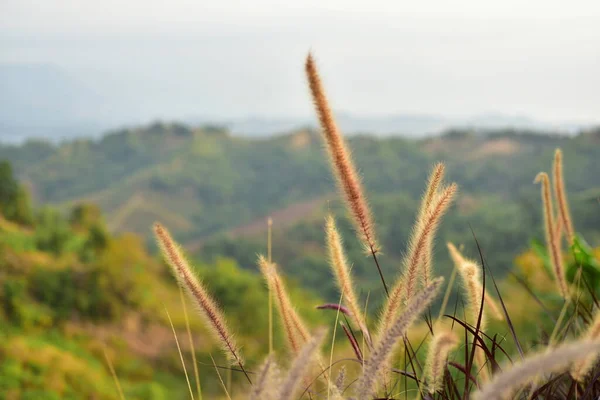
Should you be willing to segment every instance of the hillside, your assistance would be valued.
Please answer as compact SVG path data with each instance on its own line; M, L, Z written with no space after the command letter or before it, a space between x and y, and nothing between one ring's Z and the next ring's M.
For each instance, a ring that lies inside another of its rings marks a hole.
M130 233L111 235L107 231L102 214L95 205L80 204L70 209L66 217L51 208L29 209L26 191L14 180L6 163L0 163L0 357L0 399L29 399L44 400L89 398L101 400L119 399L106 358L110 360L117 373L126 398L155 400L188 398L183 371L169 319L173 321L185 358L191 360L186 321L179 290L166 266L146 250L142 238ZM232 327L237 333L249 365L256 364L267 349L267 294L261 277L241 269L231 260L221 258L210 264L197 263L197 271L232 321ZM217 377L208 354L212 352L220 364L224 361L202 322L188 301L189 325L200 367L205 396L212 399L218 391ZM305 299L300 308L311 322L322 318L313 307L323 302L316 297L292 285L292 297ZM279 335L274 342L281 347Z
M222 129L158 123L150 126L113 132L98 140L78 140L55 146L40 142L0 147L0 159L8 159L14 164L17 174L31 190L37 203L49 203L64 206L83 200L98 204L107 217L107 224L113 232L133 231L148 237L151 221L159 220L176 232L178 239L209 260L224 254L234 258L244 267L253 266L255 253L265 245L260 231L268 215L275 215L274 253L292 275L309 285L315 284L325 295L333 293L323 285L322 217L330 210L341 219L346 215L333 195L335 188L318 133L310 130L297 131L281 137L251 140L232 136ZM473 246L471 227L482 244L493 269L501 274L510 268L513 258L535 237L541 238L541 215L538 186L531 184L536 174L547 166L555 147L561 147L565 154L565 176L577 225L591 242L600 242L599 222L596 199L600 190L600 130L595 130L568 137L539 132L498 131L494 132L451 131L439 137L416 141L399 138L351 137L350 144L370 197L383 244L383 268L389 275L395 272L427 173L434 161L446 161L449 178L460 184L459 200L440 229L441 244L451 236L457 242ZM350 235L346 235L357 273L375 284L373 272ZM440 254L439 269L449 268L444 256ZM349 232L351 227L344 219L341 226Z

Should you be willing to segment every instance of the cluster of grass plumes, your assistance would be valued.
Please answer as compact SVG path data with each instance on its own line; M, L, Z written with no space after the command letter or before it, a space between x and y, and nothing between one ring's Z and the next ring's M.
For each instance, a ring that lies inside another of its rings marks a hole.
M288 350L272 350L261 365L247 369L235 341L218 306L195 276L165 229L157 224L154 230L164 255L181 285L188 292L225 352L235 365L231 370L245 373L249 386L249 399L383 399L408 398L439 399L493 399L516 398L530 399L595 398L600 394L596 364L600 345L600 313L571 295L581 292L565 276L561 243L564 232L570 246L577 239L569 212L562 169L562 153L557 149L553 168L555 209L548 175L541 172L536 181L542 182L542 201L548 252L560 296L565 300L561 315L555 321L555 331L541 339L537 351L524 351L496 282L491 275L496 301L486 286L486 261L474 235L479 251L478 262L467 258L450 242L447 247L455 269L447 287L439 318L433 321L430 308L445 281L443 277L436 277L433 254L436 231L457 193L456 183L444 184L445 166L439 162L432 169L395 283L388 288L378 262L379 247L368 202L347 147L337 127L313 58L309 56L306 62L306 73L334 173L361 242L373 259L381 278L386 297L380 313L370 321L358 293L340 233L332 215L325 220L325 241L332 273L340 293L339 302L318 307L336 311L330 361L325 365L320 349L327 332L321 327L312 332L295 308L276 264L268 257L259 256L258 264L278 313ZM464 317L460 319L457 299L453 315L444 312L456 273L462 283L460 294ZM429 329L417 347L411 342L409 328L421 317ZM344 344L355 356L333 360L334 350ZM491 332L488 313L505 328L503 332ZM344 342L335 345L337 323L342 326ZM289 363L278 362L275 353L289 353ZM563 318L573 305L579 306L571 318ZM509 343L516 349L518 354L508 354ZM332 372L342 364L335 379ZM542 305L531 289L526 289Z

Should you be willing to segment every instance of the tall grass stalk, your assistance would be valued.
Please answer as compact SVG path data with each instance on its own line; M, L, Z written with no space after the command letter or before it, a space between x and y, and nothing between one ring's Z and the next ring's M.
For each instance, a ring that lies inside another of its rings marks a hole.
M106 347L103 347L103 351L104 357L107 363L110 372L116 387L120 400L125 400L124 392L123 391L119 380L117 375L113 364L108 355L106 351Z
M211 360L216 372L218 379L223 390L228 400L232 400L232 399L228 390L224 382L217 366L213 357L211 353L209 353Z
M365 196L361 181L355 167L349 150L338 128L328 101L313 57L310 53L306 60L305 69L313 101L327 146L331 166L337 179L339 187L353 220L358 236L366 251L371 254L374 260L386 294L390 294L376 255L380 249L377 240L372 215Z
M556 226L554 220L553 204L551 195L550 182L548 176L545 172L540 172L535 179L534 183L541 183L541 194L544 212L543 213L544 217L546 241L548 250L553 268L553 270L560 294L566 299L568 296L568 291L561 251L559 241L556 235Z
M553 180L556 200L558 205L559 217L563 229L565 230L568 242L571 246L573 244L574 234L574 230L566 193L563 172L563 155L561 149L556 149L555 152L553 168Z
M187 311L187 307L183 293L183 288L179 284L179 288L180 298L184 314L185 323L191 352L195 378L196 382L196 388L198 395L198 399L202 400L202 394L201 385L198 367L195 352L195 348L194 344L188 315Z
M247 380L251 383L251 380L244 367L241 353L221 311L206 289L192 272L186 260L183 256L167 230L159 224L157 222L154 226L154 231L160 248L179 283L184 287L192 299L197 305L201 315L213 334L219 341L225 354L229 360L237 364L243 372Z
M194 400L194 397L189 377L181 349L175 329L170 315L168 311L165 306L165 311L166 313L173 333L180 359L183 369L186 380L190 395L191 400Z

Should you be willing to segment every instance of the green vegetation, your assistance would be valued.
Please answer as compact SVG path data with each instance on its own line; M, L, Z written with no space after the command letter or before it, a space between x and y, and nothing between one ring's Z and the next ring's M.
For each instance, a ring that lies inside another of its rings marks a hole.
M334 212L362 302L369 296L369 311L377 312L384 294L371 258L366 257L341 202L336 198L320 140L315 132L303 131L272 139L250 140L232 137L217 128L192 129L177 125L157 124L146 128L116 132L98 141L82 140L55 145L32 141L21 146L0 146L0 159L9 159L22 183L15 179L9 162L0 164L0 344L0 391L7 398L118 398L103 353L113 362L127 399L187 398L187 388L164 307L171 313L186 360L190 359L179 292L166 266L154 257L155 247L148 248L151 222L161 220L199 261L197 271L225 312L242 345L249 369L257 367L268 346L267 294L264 282L256 273L256 253L266 253L266 216L274 215L273 252L291 286L291 299L310 325L325 320L333 324L335 312L314 311L314 305L340 300L326 260L324 216ZM550 333L556 319L562 306L553 283L552 267L545 249L539 188L531 183L537 172L547 166L555 147L562 147L567 161L565 175L572 213L578 231L566 268L568 282L576 283L578 267L592 289L600 279L597 250L588 244L600 243L598 203L600 180L595 162L600 158L600 131L595 130L571 138L528 132L451 132L439 137L414 142L399 138L376 139L361 135L349 140L369 196L383 252L377 255L388 281L398 273L426 177L435 160L445 160L449 179L460 183L459 197L439 229L433 274L449 277L453 266L442 245L448 241L464 245L463 252L477 258L473 232L499 285L520 339L529 345L539 338L539 332ZM190 318L205 397L222 395L208 352L225 362L197 317ZM570 337L584 329L594 297L583 292L581 301L567 308L574 328L565 328L560 337ZM489 330L510 337L505 323L491 321ZM500 343L509 354L515 354L515 344L507 339ZM232 372L234 394L245 378ZM455 292L447 306L463 311ZM284 336L275 335L275 348L284 348ZM416 335L425 334L427 325L419 324ZM351 356L348 345L340 345L340 351ZM32 209L29 193L39 206ZM466 364L461 354L455 362ZM517 284L529 290L515 291ZM437 313L439 301L430 310ZM340 328L337 337L345 340Z
M185 321L178 288L164 264L148 253L142 239L131 233L115 235L109 233L99 208L88 203L74 205L66 215L48 206L34 211L26 206L27 193L12 176L9 165L5 163L0 170L3 174L0 190L3 211L0 215L0 352L0 399L118 399L117 393L104 356L104 350L114 365L127 399L169 399L186 398L185 380L165 310L169 311L181 342L187 344ZM256 274L240 269L232 259L221 258L210 264L200 264L197 269L210 289L220 300L223 307L235 320L232 328L244 334L240 336L250 363L266 350L267 294L263 282ZM200 363L210 364L209 352L213 352L219 363L224 361L193 314L190 322ZM203 368L202 379L208 398L218 390L214 368ZM301 309L314 320L318 315L313 307L321 302L315 297ZM305 292L294 289L295 297L306 299L312 297ZM186 344L184 351L187 355L190 350Z
M150 239L149 221L161 220L188 249L207 261L223 256L235 259L243 268L254 268L255 254L263 248L267 215L274 215L274 254L290 276L333 301L335 294L324 272L323 219L328 210L345 217L333 193L335 184L329 173L320 138L316 132L304 130L271 139L252 140L233 137L216 128L193 129L182 125L158 123L147 127L114 132L97 141L81 139L56 146L32 141L21 146L0 146L0 158L11 160L18 175L31 189L36 202L66 207L81 200L97 203L108 217L107 225L112 232L132 231ZM414 141L398 138L352 137L349 142L365 183L382 245L381 265L386 276L396 273L428 169L436 161L445 161L450 179L460 184L460 195L439 234L440 244L450 240L474 250L471 226L486 253L492 270L500 277L509 271L514 257L526 249L531 238L542 238L538 188L531 182L556 147L561 147L569 161L565 171L574 216L579 222L578 229L591 243L599 240L600 214L596 213L600 182L595 165L600 157L600 130L592 130L573 137L564 137L541 132L500 131L488 133L451 131L440 137ZM365 290L377 288L377 277L367 258L360 255L360 246L349 237L349 247L356 272L365 282ZM444 252L440 252L441 261L437 264L440 272L447 272L451 265ZM351 224L345 219L340 222L342 232L349 233Z

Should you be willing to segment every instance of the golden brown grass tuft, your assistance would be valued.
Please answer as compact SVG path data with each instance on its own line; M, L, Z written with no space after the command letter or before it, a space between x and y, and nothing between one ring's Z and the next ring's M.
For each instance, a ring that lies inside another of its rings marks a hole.
M544 211L545 233L547 246L556 280L561 296L566 299L568 296L568 291L560 245L554 220L554 216L553 205L551 195L550 181L548 175L544 172L540 172L535 179L534 183L541 183L541 194Z

